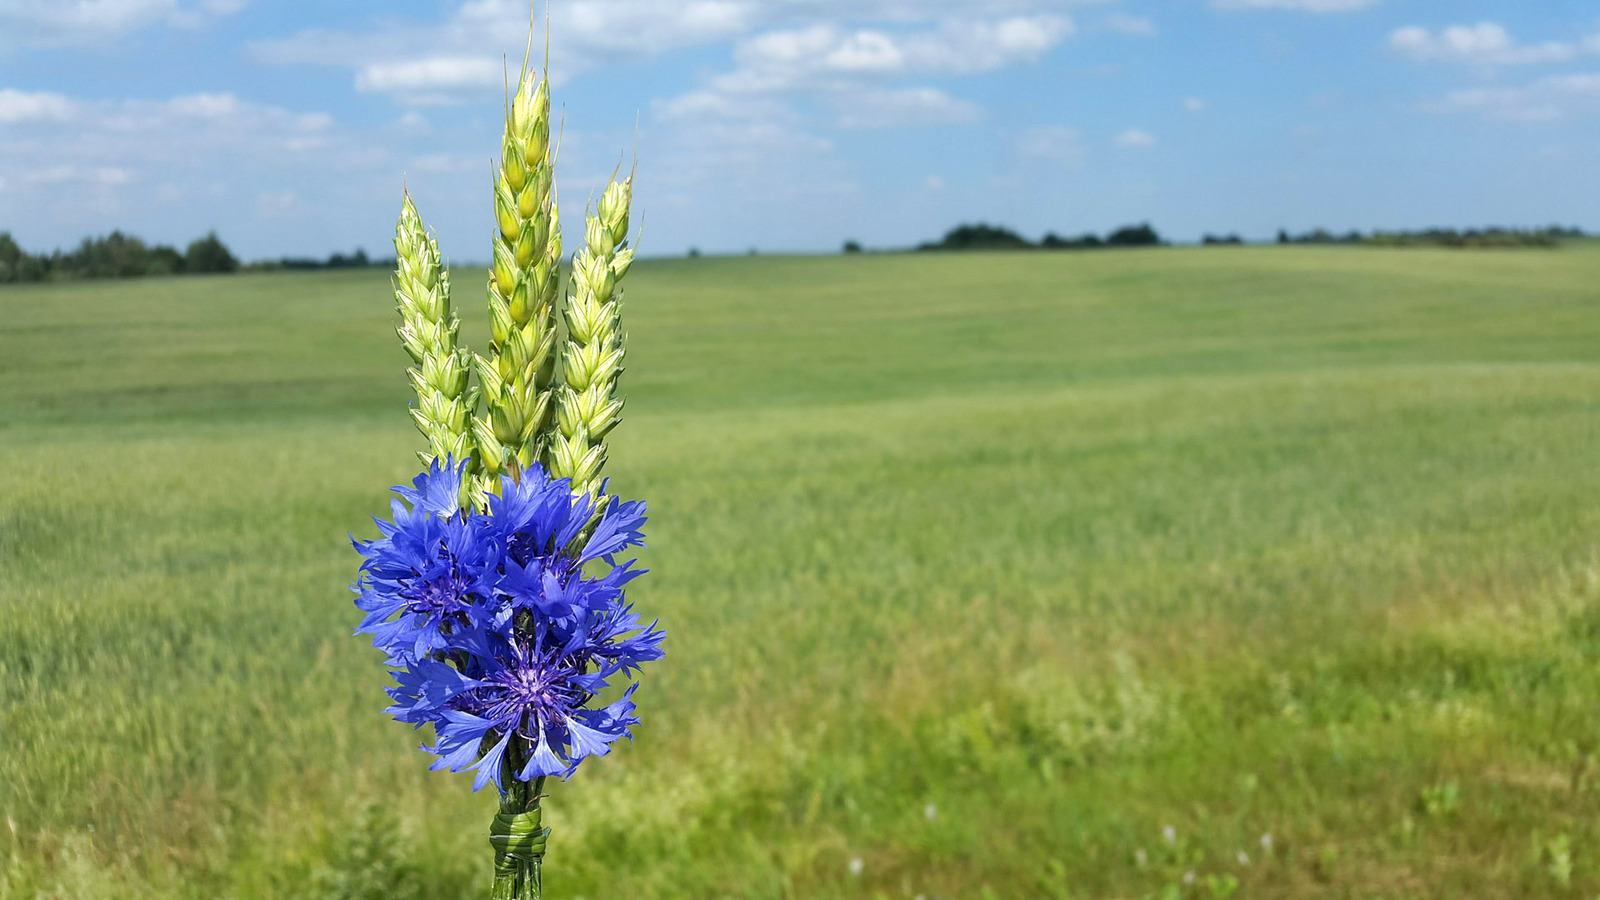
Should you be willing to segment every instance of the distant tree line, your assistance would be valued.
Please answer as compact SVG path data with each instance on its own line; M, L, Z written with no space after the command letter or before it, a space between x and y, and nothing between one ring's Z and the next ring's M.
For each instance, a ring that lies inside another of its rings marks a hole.
M35 255L24 252L9 233L0 231L0 283L72 280L90 278L122 278L158 275L224 273L236 271L240 263L214 232L190 243L183 253L168 245L148 245L139 238L114 231L105 237L84 238L76 249Z
M141 239L115 230L104 237L85 237L76 249L35 255L24 252L9 232L0 232L0 283L31 282L195 274L212 274L248 271L350 269L374 267L393 268L394 259L370 259L363 248L348 255L336 252L325 259L291 257L243 265L214 232L190 243L182 253L172 246L147 244Z
M291 271L312 270L374 268L394 268L396 261L393 257L370 259L365 250L358 248L351 255L335 252L324 260L306 257L286 257L275 260L251 263L247 268L253 271L266 271L287 270Z
M1066 238L1050 231L1036 244L1008 228L981 223L960 225L946 233L940 241L924 243L916 248L920 251L1006 250L1039 249L1094 249L1114 247L1156 246L1164 243L1154 228L1148 223L1124 226L1109 233L1104 237L1089 232L1073 238Z
M1435 228L1413 231L1375 231L1368 234L1353 230L1343 234L1333 234L1321 228L1294 236L1285 230L1278 231L1277 244L1339 244L1394 247L1512 248L1519 247L1555 247L1564 241L1586 238L1585 232L1577 227L1550 226L1538 229L1516 229L1495 227L1463 230L1448 228Z

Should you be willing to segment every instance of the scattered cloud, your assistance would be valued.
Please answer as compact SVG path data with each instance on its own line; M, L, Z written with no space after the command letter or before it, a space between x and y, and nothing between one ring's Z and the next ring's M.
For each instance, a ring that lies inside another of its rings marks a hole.
M1042 56L1076 31L1066 8L1097 0L999 0L986 6L987 17L973 18L971 0L695 0L669 4L651 0L572 0L552 6L551 30L563 39L551 48L551 75L558 82L580 71L627 60L647 59L679 48L737 40L741 76L794 77L830 72L852 74L931 71L958 73L988 71ZM254 42L246 48L250 57L269 64L347 67L360 90L390 93L402 102L415 103L418 92L430 103L475 96L501 88L503 73L499 54L484 54L484 47L507 51L515 67L528 35L528 7L525 0L467 0L442 23L390 20L359 31L310 29L287 38ZM1149 31L1148 20L1113 16L1124 29ZM847 29L837 22L881 22L883 27Z
M1269 9L1298 11L1314 13L1331 13L1359 11L1375 6L1379 0L1212 0L1212 8L1224 10L1254 10Z
M68 98L58 94L43 92L26 92L8 88L0 90L0 124L14 124L36 121L67 121L75 115L76 105Z
M940 176L934 175L930 175L925 182L927 189L931 191L942 191L946 185L945 181Z
M89 167L74 165L56 165L43 168L20 171L19 180L25 184L52 185L73 183L103 185L119 185L128 183L132 177L128 170L117 167Z
M399 118L395 124L398 129L409 134L424 134L429 132L433 129L426 116L415 110L409 110Z
M794 90L837 78L890 76L911 73L942 73L963 74L996 70L1018 63L1034 61L1076 32L1071 19L1057 14L1008 18L995 21L951 21L931 29L907 32L872 29L845 30L831 24L765 32L740 43L734 53L739 68L716 79L716 83L729 90Z
M1199 113L1204 111L1208 108L1208 103L1205 99L1198 97L1188 97L1183 100L1183 108L1186 112L1193 113Z
M1156 35L1156 28L1153 21L1149 17L1143 16L1136 16L1119 13L1113 13L1104 19L1101 26L1103 30L1114 33L1138 37L1147 37Z
M253 42L245 49L254 60L270 64L352 68L357 89L391 93L404 102L415 102L414 92L425 91L430 102L481 95L501 88L504 69L499 51L507 52L513 66L518 65L529 34L529 8L526 0L467 0L440 24L390 19L356 31L313 29L285 38ZM551 5L551 30L562 39L551 47L551 75L557 82L583 70L627 60L647 59L678 48L737 38L755 27L757 5L749 0L689 0L683 3L662 3L655 0L574 0ZM485 55L485 47L498 51Z
M1115 139L1115 144L1119 147L1127 149L1143 149L1153 147L1157 142L1155 137L1148 132L1137 129L1130 129L1119 134Z
M1548 77L1524 86L1465 89L1451 93L1443 101L1429 107L1432 111L1451 113L1478 113L1490 119L1518 122L1547 122L1600 113L1600 73Z
M838 123L843 128L864 129L921 125L970 123L981 118L981 111L975 105L955 99L938 89L924 87L893 90L874 90L851 95L847 107L842 111Z
M161 24L183 28L199 27L222 17L238 13L248 5L248 0L202 0L188 4L177 0L3 0L0 4L0 43L41 46L104 42L150 26Z
M1081 162L1088 154L1079 131L1062 126L1038 126L1024 131L1016 137L1015 149L1020 158L1075 165Z
M1430 62L1449 62L1488 65L1517 65L1568 61L1578 56L1579 48L1576 44L1557 42L1528 45L1517 44L1503 26L1494 22L1485 21L1474 25L1454 25L1435 33L1423 27L1405 27L1392 32L1388 42L1392 50L1417 61Z
M121 217L128 206L190 203L208 184L243 208L265 214L273 206L260 200L273 191L260 183L291 171L296 182L310 173L359 169L371 152L346 140L326 113L302 113L246 101L230 93L195 93L162 100L100 100L69 98L54 94L33 94L9 89L0 92L0 122L5 123L5 140L0 143L0 176L8 182L8 205L22 217L71 228L96 230Z
M374 63L363 68L356 76L355 86L358 91L391 93L403 102L418 102L437 96L441 93L469 89L501 87L505 82L505 66L503 62L489 57L434 57L393 63Z
M257 210L259 215L264 218L289 218L296 214L301 208L297 193L291 190L261 192L257 198Z

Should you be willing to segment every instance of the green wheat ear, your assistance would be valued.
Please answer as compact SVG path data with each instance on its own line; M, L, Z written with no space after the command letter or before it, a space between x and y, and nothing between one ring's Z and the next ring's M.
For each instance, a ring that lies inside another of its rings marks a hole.
M485 405L484 413L471 422L477 453L472 492L474 503L483 507L488 493L497 492L502 474L516 474L541 457L540 441L553 404L555 317L562 246L554 184L548 80L525 67L507 110L500 165L494 183L497 228L488 285L488 305L491 338L488 356L473 359Z
M468 421L476 402L476 391L468 392L469 354L457 348L459 321L451 309L448 273L443 269L436 239L428 234L408 192L396 228L395 245L397 257L394 292L401 318L397 333L415 365L407 372L419 400L410 413L429 446L417 454L425 466L445 457L460 461L472 453Z
M605 437L620 421L623 402L617 392L626 350L621 324L620 283L630 269L635 251L627 245L632 184L632 174L618 182L614 174L594 211L587 217L585 246L574 258L565 315L568 338L560 358L564 382L559 389L555 426L546 450L546 464L553 478L571 478L573 494L594 494L598 488L600 471L607 457Z

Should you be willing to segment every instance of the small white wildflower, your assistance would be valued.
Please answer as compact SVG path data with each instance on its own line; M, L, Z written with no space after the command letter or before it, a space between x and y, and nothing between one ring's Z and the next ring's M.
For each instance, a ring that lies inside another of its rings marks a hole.
M859 857L854 857L849 861L848 869L851 876L860 876L864 870L864 861Z
M1148 854L1144 848L1140 848L1136 851L1135 858L1137 866L1141 868L1145 867L1148 863Z
M1238 863L1242 866L1247 866L1251 863L1249 856L1244 850L1239 850L1237 856Z
M1175 846L1177 842L1177 833L1175 827L1169 824L1163 827L1163 840L1170 846Z
M938 811L936 804L932 803L928 803L925 807L924 812L925 819L930 822L934 821L937 817Z
M1191 885L1195 882L1196 874L1193 870L1189 870L1183 875L1182 880L1185 885Z
M1260 843L1264 853L1270 854L1273 846L1273 839L1271 833L1265 833L1261 836Z

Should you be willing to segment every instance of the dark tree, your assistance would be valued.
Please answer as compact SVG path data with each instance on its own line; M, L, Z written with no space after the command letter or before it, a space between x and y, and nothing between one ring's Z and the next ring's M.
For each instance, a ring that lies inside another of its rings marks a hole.
M184 256L173 247L162 245L158 245L150 250L145 271L146 275L168 275L179 274L185 271L186 262Z
M1092 233L1085 233L1075 238L1065 238L1053 232L1048 232L1040 242L1040 247L1048 249L1092 249L1103 247L1104 243L1100 237Z
M239 262L213 231L205 237L192 242L187 249L185 270L191 273L230 273L238 270Z
M8 232L0 232L0 283L16 282L22 280L23 260L28 258Z
M1124 226L1111 233L1106 240L1107 244L1114 246L1151 246L1163 243L1158 234L1148 222L1135 226Z
M863 249L860 243L854 240L846 240L843 245L842 252L845 254L860 254Z
M991 226L985 223L959 225L947 233L940 242L921 245L918 249L925 250L1027 249L1034 246L1015 232L1000 226Z

